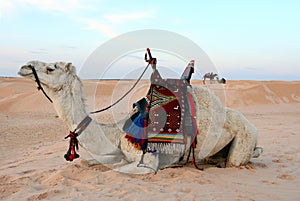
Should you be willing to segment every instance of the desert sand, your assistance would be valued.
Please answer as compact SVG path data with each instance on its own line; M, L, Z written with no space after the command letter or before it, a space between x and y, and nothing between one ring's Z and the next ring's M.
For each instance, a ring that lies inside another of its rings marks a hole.
M115 172L102 165L89 166L85 159L89 159L89 155L82 149L79 149L80 158L68 163L63 157L68 147L68 140L63 139L68 133L68 128L57 116L52 105L42 94L36 90L36 85L32 81L20 78L0 78L0 152L0 200L7 200L152 200L300 200L300 81L230 81L225 85L212 84L206 85L219 95L224 105L240 110L259 130L258 146L265 148L263 153L258 159L252 159L248 165L237 168L218 168L214 166L203 165L205 171L198 171L191 163L183 167L160 170L157 174L133 175ZM101 108L109 104L131 87L134 81L123 81L110 80L102 82L95 88L96 81L83 81L88 104L91 110ZM131 104L147 93L148 81L143 81L132 95L111 110L94 116L99 122L107 122L116 121L128 114ZM193 85L202 84L201 80L192 82Z

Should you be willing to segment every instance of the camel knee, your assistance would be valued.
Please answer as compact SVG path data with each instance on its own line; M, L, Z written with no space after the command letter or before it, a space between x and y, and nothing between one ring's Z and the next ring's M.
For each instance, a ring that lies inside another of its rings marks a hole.
M227 167L234 166L239 166L244 165L248 163L252 157L255 149L257 137L256 133L247 133L246 135L236 136L233 141L232 144L231 148L230 148L226 165Z

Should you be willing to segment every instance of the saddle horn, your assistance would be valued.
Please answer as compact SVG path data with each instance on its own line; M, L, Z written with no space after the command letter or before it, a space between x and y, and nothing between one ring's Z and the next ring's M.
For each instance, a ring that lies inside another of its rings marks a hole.
M149 63L152 67L154 69L156 69L157 59L152 57L152 56L151 52L149 48L147 48L147 52L145 54L145 61ZM149 61L147 55L147 53L149 56Z

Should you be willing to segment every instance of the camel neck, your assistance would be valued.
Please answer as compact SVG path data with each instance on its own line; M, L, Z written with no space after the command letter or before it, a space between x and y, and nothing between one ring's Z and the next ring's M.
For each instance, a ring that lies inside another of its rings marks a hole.
M60 118L62 118L67 124L70 130L71 130L75 129L78 124L88 115L88 113L86 109L85 101L82 95L82 84L79 78L75 77L74 78L71 83L64 87L56 94L57 96L54 101L54 106Z

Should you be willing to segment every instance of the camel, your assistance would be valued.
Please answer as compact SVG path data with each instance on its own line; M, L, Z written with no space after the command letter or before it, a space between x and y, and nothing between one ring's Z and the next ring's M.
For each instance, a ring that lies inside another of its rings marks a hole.
M226 82L225 78L219 79L219 78L218 74L212 72L204 74L203 79L203 84L207 84L205 82L206 79L210 79L210 83L211 83L216 79L218 83L225 84Z
M210 80L211 83L213 79L214 81L215 77L218 77L218 74L215 73L215 75L213 72L209 72L209 73L204 74L203 79L203 84L205 84L205 80L207 79L211 79Z
M194 153L197 161L204 160L216 155L226 149L227 153L224 159L226 167L239 166L246 165L252 157L258 157L264 149L256 147L258 134L256 127L251 123L239 112L232 109L223 107L218 97L210 90L201 86L193 86L188 89L192 94L196 107L196 117L199 134L197 137L198 143ZM178 162L180 157L179 155L171 155L160 157L159 154L147 153L143 154L142 151L135 149L132 144L125 139L125 133L114 124L102 124L92 120L86 129L78 136L78 140L81 147L88 151L95 160L93 162L112 166L114 170L129 173L144 174L156 171L162 168L162 164L170 164ZM58 115L68 126L70 130L74 130L79 123L89 114L85 103L85 99L82 94L82 83L76 72L76 68L70 63L63 62L47 63L39 61L31 61L21 67L18 73L21 76L35 81L32 68L34 68L42 86L47 94L53 101L53 105ZM140 164L142 155L143 155L143 164ZM189 148L187 146L185 152L188 152Z

